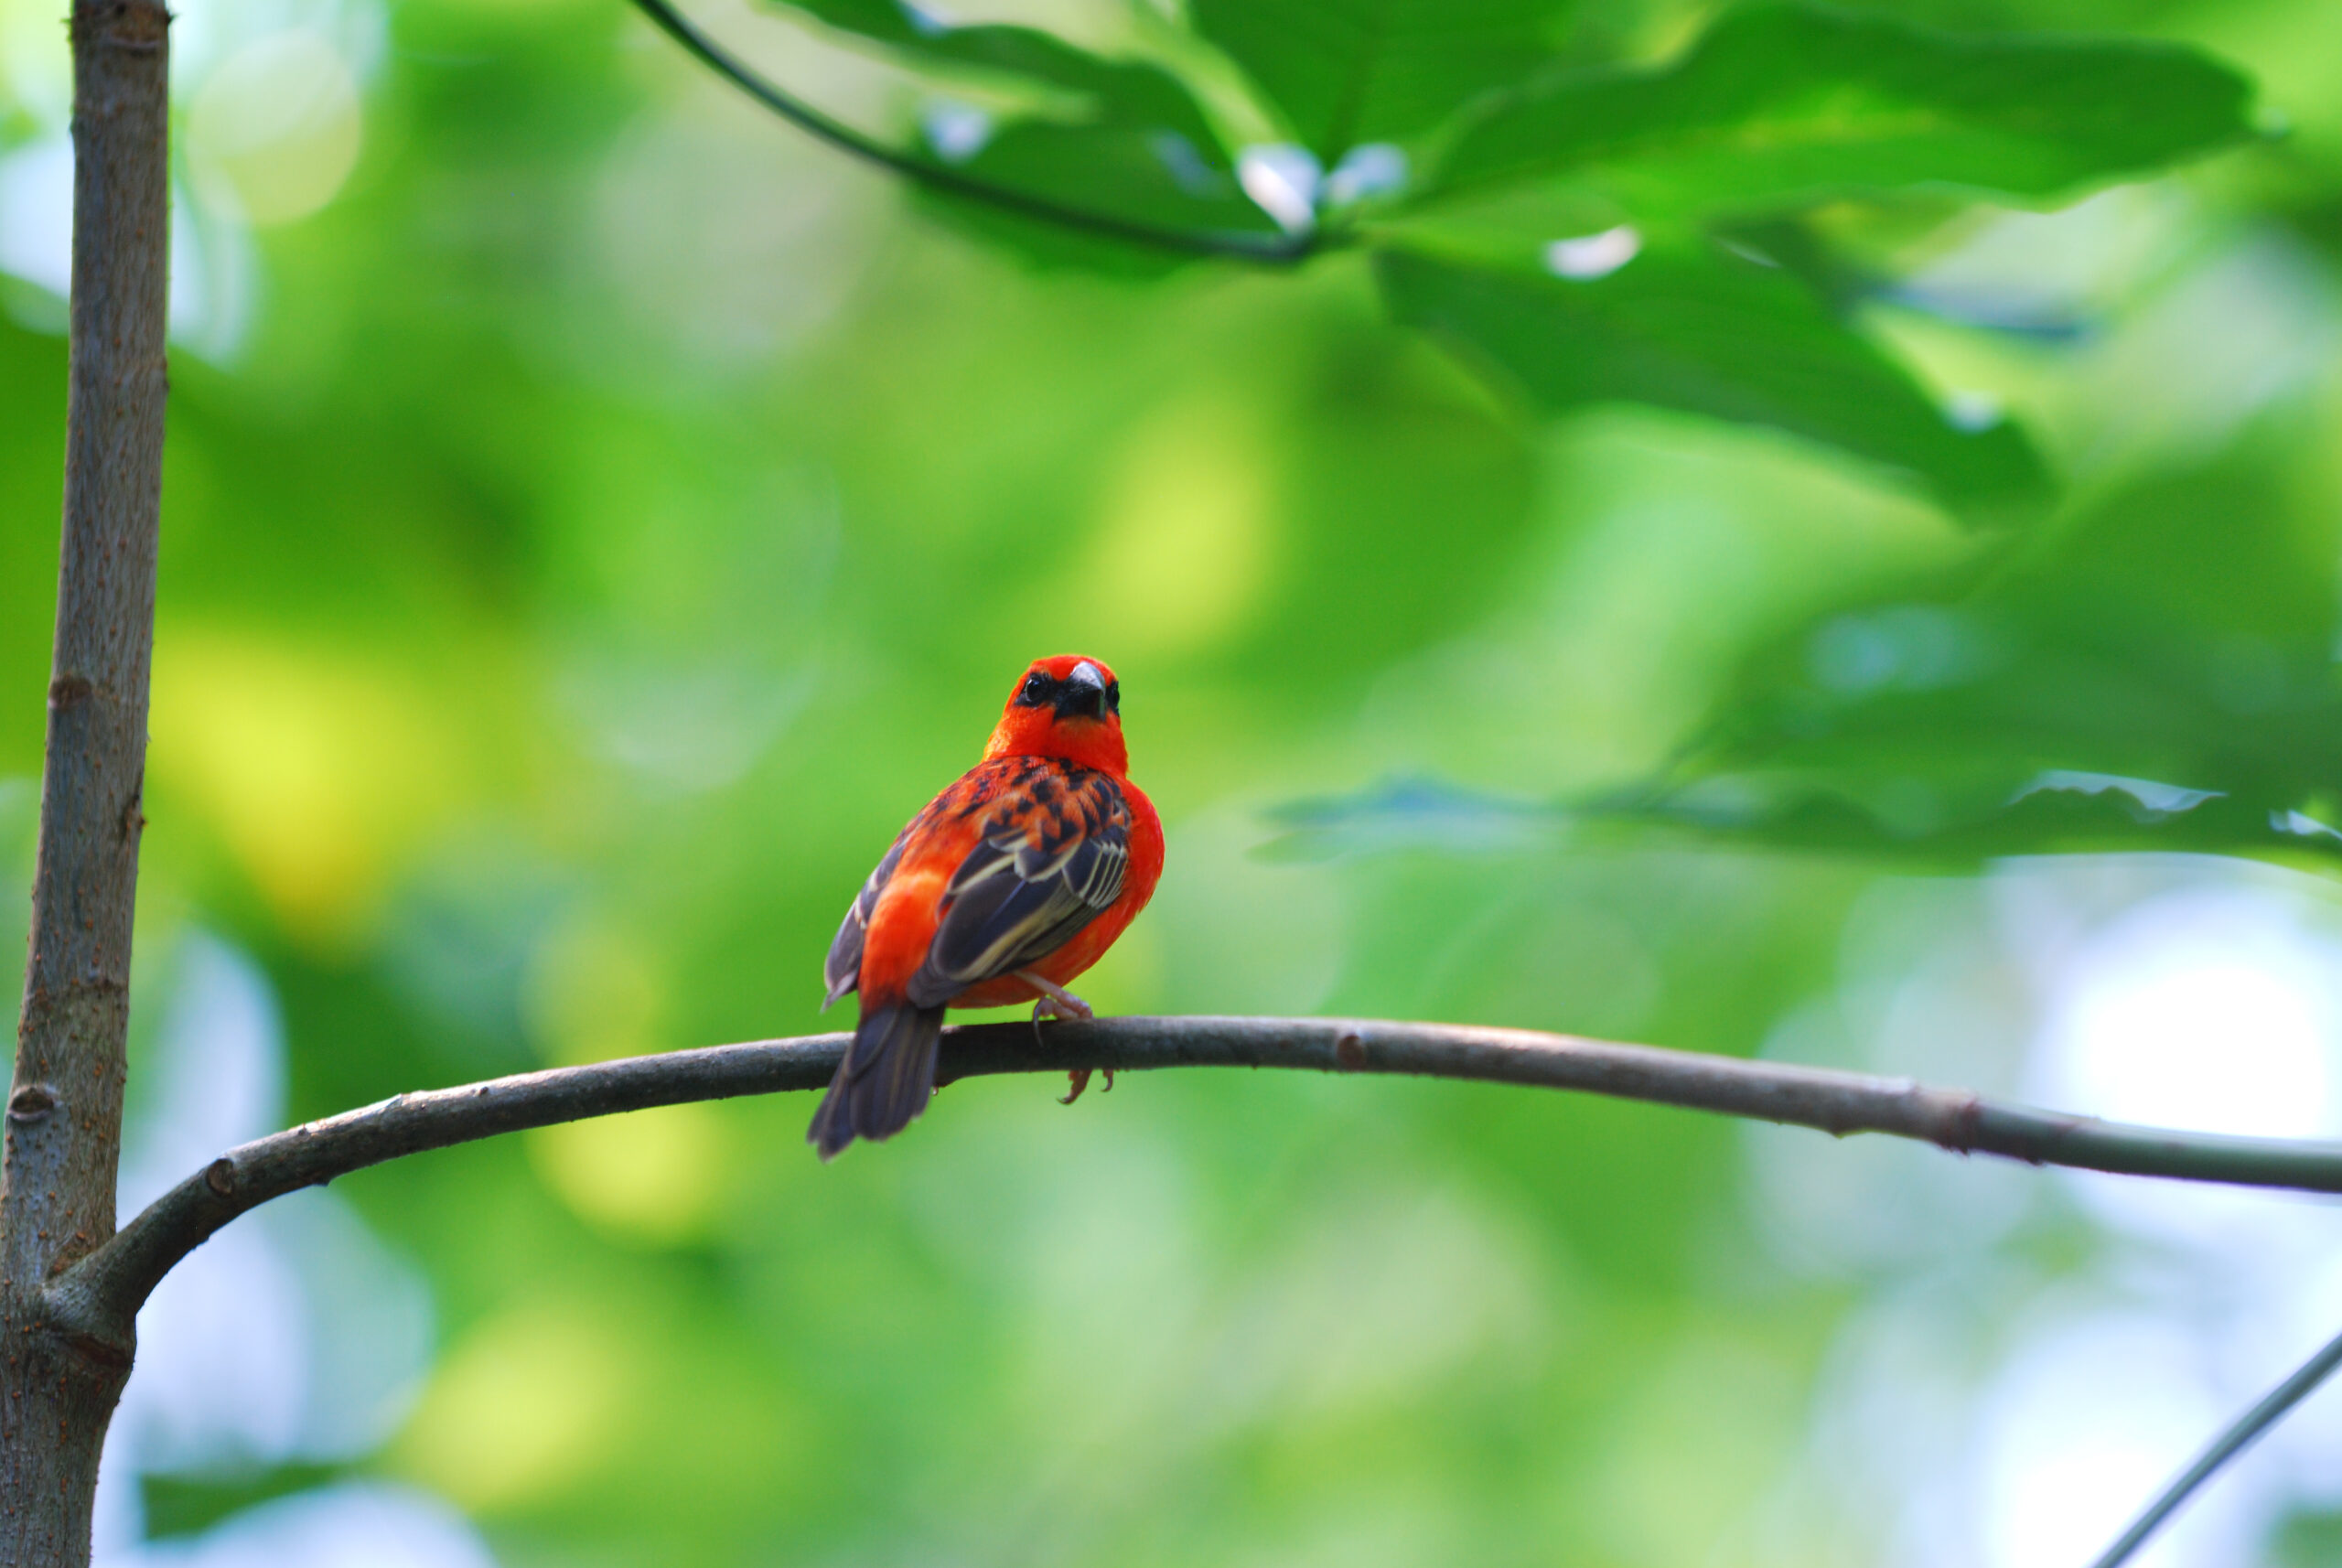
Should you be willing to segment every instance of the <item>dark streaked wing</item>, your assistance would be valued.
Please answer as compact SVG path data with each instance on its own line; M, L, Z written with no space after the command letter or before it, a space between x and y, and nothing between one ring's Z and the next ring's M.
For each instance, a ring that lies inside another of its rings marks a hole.
M865 934L879 897L898 865L910 831L906 829L872 873L843 920L825 960L824 977L826 991L824 1008L857 989Z
M977 843L947 886L944 910L926 960L908 983L908 997L916 1004L938 1005L972 986L1029 966L1060 946L1114 902L1122 891L1128 865L1128 809L1119 788L1107 774L1045 762L1007 789L985 814Z

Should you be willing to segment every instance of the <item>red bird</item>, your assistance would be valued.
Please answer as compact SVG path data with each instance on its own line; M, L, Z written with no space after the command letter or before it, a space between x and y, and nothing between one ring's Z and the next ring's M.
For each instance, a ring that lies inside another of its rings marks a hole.
M904 828L849 908L825 961L826 1005L858 989L861 1013L854 1039L807 1133L825 1162L858 1137L884 1140L922 1112L933 1090L940 1029L947 1006L990 1007L1035 1001L1035 1015L1089 1018L1091 1009L1064 987L1100 959L1149 900L1161 873L1165 847L1159 819L1146 796L1128 779L1116 676L1101 661L1068 654L1037 660L1017 683L979 764L940 794Z

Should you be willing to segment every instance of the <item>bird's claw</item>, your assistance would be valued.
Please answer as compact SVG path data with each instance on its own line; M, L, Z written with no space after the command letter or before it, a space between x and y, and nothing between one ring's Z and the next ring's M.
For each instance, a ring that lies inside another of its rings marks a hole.
M1071 1105L1081 1096L1092 1074L1092 1069L1086 1068L1069 1069L1069 1093L1058 1101L1062 1105ZM1113 1085L1113 1069L1101 1069L1104 1080L1101 1092L1111 1092Z
M1028 984L1041 994L1036 999L1034 1016L1036 1024L1044 1015L1086 1022L1094 1016L1094 1011L1083 999L1032 971L1015 972L1014 977Z
M1094 1016L1094 1010L1080 997L1031 972L1018 972L1016 976L1043 993L1034 1003L1032 1021L1037 1045L1041 1043L1039 1025L1044 1016L1086 1022ZM1092 1075L1090 1069L1069 1069L1069 1092L1058 1101L1069 1106L1080 1098ZM1113 1078L1112 1069L1104 1069L1104 1091L1111 1092Z

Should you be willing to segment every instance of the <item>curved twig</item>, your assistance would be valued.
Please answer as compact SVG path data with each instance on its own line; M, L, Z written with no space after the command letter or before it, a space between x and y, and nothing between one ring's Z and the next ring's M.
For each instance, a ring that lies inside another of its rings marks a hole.
M767 108L830 145L928 187L1067 229L1183 254L1223 256L1270 264L1292 263L1305 259L1320 247L1319 231L1279 235L1170 229L1079 208L977 178L944 165L911 156L864 134L800 100L760 74L688 18L669 0L633 0L650 20L703 62Z
M951 1029L943 1042L942 1079L1014 1072L1208 1067L1265 1067L1438 1077L1585 1091L1848 1133L1869 1131L2041 1164L2262 1187L2342 1193L2342 1145L2224 1136L2133 1126L2058 1114L1901 1079L1512 1029L1365 1020L1218 1017L1130 1017L1051 1025L1043 1039L1022 1022ZM49 1287L59 1320L105 1338L124 1338L139 1305L169 1269L225 1223L273 1197L403 1155L526 1128L679 1102L821 1088L830 1080L850 1036L835 1034L682 1051L543 1071L402 1096L242 1144L178 1184Z
M2113 1544L2091 1564L2091 1568L2120 1568L2216 1472L2252 1443L2342 1365L2342 1335L2337 1335L2299 1369L2217 1437L2185 1472L2173 1481L2139 1516Z

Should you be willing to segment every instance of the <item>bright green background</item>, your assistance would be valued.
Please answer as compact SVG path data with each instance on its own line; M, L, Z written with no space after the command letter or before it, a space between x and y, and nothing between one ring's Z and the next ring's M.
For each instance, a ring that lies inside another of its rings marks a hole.
M1997 940L1990 856L2049 849L2243 851L2314 868L2317 817L2336 800L2342 424L2342 32L2325 0L2066 0L1880 7L1967 30L2052 29L2201 44L2259 81L2257 126L2290 128L2071 207L2084 187L2223 139L2237 110L2116 92L2109 151L2048 153L1982 136L1849 168L1724 163L1701 141L1538 186L1531 211L1403 213L1401 260L1339 252L1295 271L1128 263L971 223L765 116L612 0L413 0L317 24L360 81L355 166L333 178L346 106L253 153L203 119L203 74L269 18L190 1L186 189L216 286L243 257L248 321L188 327L174 365L140 941L140 1051L194 932L251 955L282 1005L292 1119L507 1069L820 1028L818 964L838 915L900 821L969 762L1026 658L1079 649L1117 668L1134 765L1171 837L1157 902L1083 989L1108 1011L1362 1014L1523 1025L1733 1053L1805 1054L1781 1021L1849 984ZM352 1459L222 1452L145 1480L148 1527L167 1534L345 1473L397 1477L453 1500L509 1564L1917 1563L1893 1498L1835 1486L1821 1433L1850 1323L1898 1290L1975 1296L1938 1370L1955 1391L1987 1380L1999 1326L2104 1267L2122 1247L2054 1182L1945 1164L1951 1212L2014 1180L2022 1216L1979 1239L1924 1214L1885 1258L1814 1267L1779 1244L1741 1130L1692 1115L1481 1087L1204 1073L1132 1079L1067 1111L1039 1079L956 1086L898 1143L816 1165L800 1098L677 1110L435 1154L337 1189L429 1283L438 1348L420 1399L381 1448ZM64 410L59 306L30 283L0 279L0 826L21 888L41 739ZM908 125L914 90L788 22L719 13L723 31L865 124ZM1594 1L1528 28L1582 65L1671 59L1702 34L1703 7ZM0 151L54 134L59 47L43 5L7 9ZM1281 4L1196 7L1292 108L1293 134L1337 152L1308 60L1276 56ZM1482 70L1468 49L1383 81L1359 134L1413 137ZM1924 1064L1930 1077L2007 1089L2037 1011L2020 1004ZM1608 280L1554 280L1527 241L1639 222L1646 251ZM2060 768L2228 793L2166 819L2114 794L2012 793ZM1028 13L1107 48L1192 46L1100 0ZM1961 68L2036 106L2072 80L1986 53ZM2072 874L2143 888L2218 870L2093 857ZM1690 124L1714 104L1598 102L1598 127ZM1679 365L1634 334L1725 298ZM1460 358L1391 320L1377 292L1477 343ZM2322 872L2246 876L2325 919ZM2014 420L1969 438L1929 411L1983 399ZM1853 392L1774 379L1811 341ZM1276 109L1214 104L1232 140L1279 134ZM2270 1560L2315 1562L2316 1523L2295 1520ZM1990 175L2040 219L1969 200ZM2273 1338L2240 1391L2308 1347ZM1828 56L1783 45L1763 79ZM1828 113L1863 95L1817 78Z

